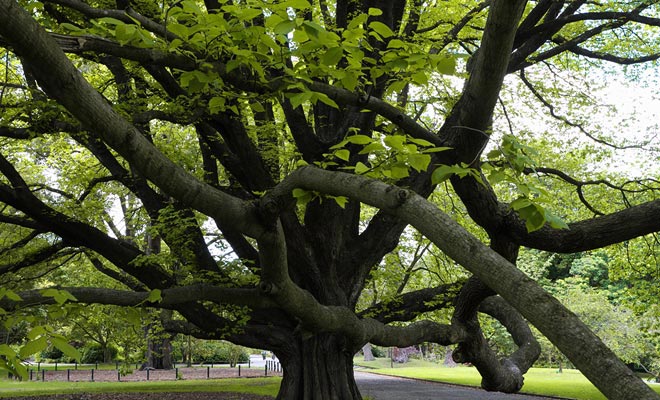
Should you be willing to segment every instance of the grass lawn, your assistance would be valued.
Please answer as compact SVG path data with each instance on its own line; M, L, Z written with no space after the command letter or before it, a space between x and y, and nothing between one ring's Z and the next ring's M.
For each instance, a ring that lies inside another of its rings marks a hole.
M5 380L0 380L0 398L7 397L52 394L116 392L234 392L276 396L280 385L281 378L275 377L267 378L249 378L202 380L159 381L137 382L46 382L21 382Z
M525 376L525 383L521 392L587 400L607 400L579 371L565 369L560 375L556 369L542 368L532 368ZM370 372L414 378L473 386L480 386L481 378L475 367L463 367L447 368L435 363L418 360L413 360L405 364L391 364L389 359L378 359L372 362L364 362L361 357L355 359L355 364L369 368ZM660 393L660 385L652 385L654 390Z

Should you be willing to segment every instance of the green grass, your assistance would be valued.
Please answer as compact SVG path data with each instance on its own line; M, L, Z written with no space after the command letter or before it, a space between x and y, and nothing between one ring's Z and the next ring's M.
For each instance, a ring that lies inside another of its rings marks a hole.
M268 378L246 378L206 380L155 381L143 382L46 382L21 382L5 380L0 380L0 397L31 396L51 394L89 393L154 392L229 392L248 393L262 395L267 395L275 397L279 389L281 378L270 377Z
M558 373L556 369L542 368L532 368L525 376L525 383L521 392L525 393L547 395L584 400L605 400L606 398L577 370L564 369L563 373ZM392 369L389 359L378 359L372 362L365 362L356 357L355 364L369 368L369 372L435 381L472 386L480 386L481 378L475 367L463 367L447 368L439 364L418 360L413 360L405 364L394 364ZM660 385L652 385L655 391L660 393Z

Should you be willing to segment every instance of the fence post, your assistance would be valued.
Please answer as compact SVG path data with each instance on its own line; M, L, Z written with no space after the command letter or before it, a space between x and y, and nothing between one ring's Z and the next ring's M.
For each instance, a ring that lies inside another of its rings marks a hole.
M29 380L32 381L33 379L33 370L30 370L29 373Z
M267 363L264 367L265 376L267 376L267 372L268 370Z
M41 378L42 382L45 382L45 369L43 370L41 370L42 380Z
M150 369L148 368L146 368L146 377L147 381L150 380Z
M67 382L70 381L70 369L67 368Z
M178 380L179 374L178 368L175 368L175 380Z
M239 363L238 368L238 375L240 378L241 374L241 366Z
M91 369L91 382L94 382L94 373L95 369Z
M121 373L118 369L117 372L117 380L120 381Z
M211 378L210 377L210 368L211 367L207 366L207 379Z

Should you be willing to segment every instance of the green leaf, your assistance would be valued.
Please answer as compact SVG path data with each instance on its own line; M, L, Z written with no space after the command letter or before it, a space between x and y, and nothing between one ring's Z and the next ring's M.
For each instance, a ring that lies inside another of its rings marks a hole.
M413 82L421 86L426 84L428 83L428 79L427 75L425 71L418 71L411 76Z
M404 143L406 139L404 136L400 135L394 135L390 136L386 136L384 139L384 143L391 148L398 151L403 151L404 147Z
M382 10L377 8L369 8L368 11L368 15L371 16L379 16L383 14Z
M371 144L374 140L374 139L368 136L359 134L357 135L353 135L346 138L347 141L353 144L362 145L366 145Z
M127 24L117 25L115 32L115 36L118 42L122 45L127 44L137 38L137 26Z
M209 110L211 114L217 114L220 112L225 110L225 106L226 100L224 97L220 97L217 96L210 99L208 104Z
M8 345L6 344L0 344L0 356L4 356L8 358L13 358L17 356L16 352Z
M80 360L80 355L79 351L69 344L67 341L60 337L52 336L50 339L51 343L65 355L68 357L78 360Z
M162 293L160 289L155 289L151 290L146 300L145 299L146 302L155 303L160 303L162 300Z
M317 92L314 92L313 97L314 98L318 100L319 100L325 104L334 108L339 109L339 107L337 103L333 100L329 98L326 94Z
M547 221L550 225L552 228L557 229L571 229L570 228L566 222L562 219L553 213L552 213L547 210L546 209L545 216Z
M451 177L451 175L455 174L455 170L453 166L447 165L442 165L435 169L432 174L431 178L432 184L436 185L443 182Z
M126 23L120 20L110 17L104 17L97 20L100 22L102 22L111 25L119 26L120 25L125 25Z
M407 46L405 42L401 40L397 39L392 39L388 44L387 48L390 49L404 48Z
M282 4L283 6L288 7L289 7L300 10L309 9L311 8L311 4L306 0L288 0Z
M348 201L348 198L344 196L335 196L333 197L336 203L343 209L345 209L345 207Z
M22 298L12 290L4 288L0 288L0 300L5 297L10 300L15 301L22 301Z
M84 30L72 24L68 23L61 23L60 26L63 29L70 32L79 32Z
M431 156L426 154L411 154L408 156L408 160L412 168L419 172L425 171L428 167L431 161Z
M358 154L365 154L376 153L381 152L386 150L386 148L379 142L372 142L363 148Z
M27 336L29 340L33 340L40 336L41 336L47 333L46 327L42 326L37 326L33 328L28 332Z
M526 228L529 232L533 232L542 228L546 221L545 214L545 210L541 206L532 203L528 207L520 208L518 211L521 217L525 220Z
M408 140L409 142L414 143L422 147L430 147L434 144L426 140L417 138L409 137Z
M292 96L289 98L291 105L294 109L298 107L303 103L310 100L313 94L313 92L305 91L303 92L297 93Z
M355 173L358 174L363 174L370 171L370 168L363 163L362 162L358 162L355 166Z
M346 149L342 149L340 150L339 150L334 153L335 157L345 161L349 161L350 155L350 151Z
M374 21L369 24L369 28L380 35L380 36L384 38L388 38L392 36L394 36L394 32L386 25L383 23L379 21Z
M50 289L45 289L40 292L42 296L47 297L53 297L56 302L60 305L64 304L67 300L76 301L78 300L71 294L65 290L60 290L52 288L48 288Z
M304 205L311 201L313 197L313 193L310 191L298 188L294 189L293 188L292 194L293 196L296 200L298 205Z
M263 15L263 13L262 9L251 8L247 8L245 9L241 9L239 13L237 13L237 15L240 21L249 21L259 16Z
M327 50L324 54L321 59L322 64L329 66L337 65L341 59L343 55L343 49L340 47L332 47Z
M32 355L40 352L44 350L48 346L48 342L46 336L41 336L36 339L29 341L19 350L19 356L21 359L25 359Z
M453 57L448 57L444 55L436 59L435 66L435 70L439 73L445 75L456 75L456 59Z
M273 30L275 34L287 35L288 34L295 29L297 25L295 21L289 20L284 20L276 25Z
M392 178L397 179L405 178L409 176L409 172L407 167L403 165L395 165L390 168L391 176Z
M523 208L528 207L532 205L532 203L530 199L525 197L521 197L511 202L510 207L514 210L519 210Z

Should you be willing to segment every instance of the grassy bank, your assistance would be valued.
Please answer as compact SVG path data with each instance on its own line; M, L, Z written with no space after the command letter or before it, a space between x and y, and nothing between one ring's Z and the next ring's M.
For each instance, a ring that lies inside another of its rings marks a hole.
M566 369L560 374L556 369L542 368L532 368L525 376L525 383L521 392L525 393L545 395L584 400L607 400L579 371ZM355 364L369 368L369 372L406 377L471 386L480 386L481 378L475 368L462 366L453 368L444 367L439 364L418 360L413 360L405 364L391 364L389 359L378 359L372 362L365 362L356 357ZM660 385L652 385L653 389L660 393Z
M0 380L0 397L31 396L50 394L88 393L98 393L105 392L109 393L132 392L236 392L275 396L279 388L281 378L270 377L268 378L245 378L231 379L170 381L126 382L46 382L21 382L5 380Z

